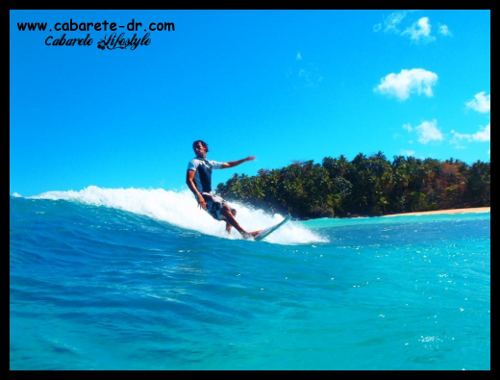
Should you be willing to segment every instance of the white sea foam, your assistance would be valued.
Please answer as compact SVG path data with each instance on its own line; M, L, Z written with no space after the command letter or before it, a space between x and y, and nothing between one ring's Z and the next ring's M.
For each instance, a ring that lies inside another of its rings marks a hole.
M89 186L79 191L50 191L28 198L35 199L42 199L75 201L87 204L115 208L161 220L180 227L197 231L209 235L232 239L238 239L242 237L234 229L229 236L225 231L225 223L215 220L206 212L198 208L196 201L189 190L177 191L158 189L124 188L102 188L95 186ZM298 223L291 221L264 240L268 242L282 244L303 244L317 242L327 242L328 240ZM248 231L264 228L278 222L283 219L283 215L277 214L271 215L261 210L252 208L232 201L231 206L237 210L237 219L241 226Z

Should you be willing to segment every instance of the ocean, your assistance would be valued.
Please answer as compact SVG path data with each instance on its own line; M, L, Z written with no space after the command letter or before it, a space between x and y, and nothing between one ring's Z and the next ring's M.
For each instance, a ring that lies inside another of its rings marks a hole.
M190 192L158 189L109 189L91 186L79 191L52 191L34 197L10 196L10 370L276 370L490 370L490 213L360 218L292 221L261 242L242 240L235 230L227 237L223 225L198 208ZM235 203L241 225L249 230L266 227L284 218Z

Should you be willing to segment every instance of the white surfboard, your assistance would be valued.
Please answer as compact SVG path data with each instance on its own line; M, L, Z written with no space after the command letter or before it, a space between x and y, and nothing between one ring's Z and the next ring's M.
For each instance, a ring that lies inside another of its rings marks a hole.
M263 239L275 231L282 226L292 218L288 216L287 216L280 222L272 226L262 230L261 232L254 237L254 240L259 241Z

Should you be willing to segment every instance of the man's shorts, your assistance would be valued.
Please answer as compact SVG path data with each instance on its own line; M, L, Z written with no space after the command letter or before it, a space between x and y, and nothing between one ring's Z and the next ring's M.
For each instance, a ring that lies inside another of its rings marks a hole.
M226 217L222 213L223 206L228 204L222 197L212 194L206 193L202 193L202 195L205 200L207 207L207 211L214 219L219 220L226 221ZM237 210L231 209L234 216Z

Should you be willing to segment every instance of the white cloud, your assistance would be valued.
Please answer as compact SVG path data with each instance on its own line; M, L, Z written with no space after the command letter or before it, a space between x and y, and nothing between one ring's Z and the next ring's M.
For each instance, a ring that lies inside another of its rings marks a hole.
M467 102L466 103L466 107L474 110L481 113L486 113L490 112L490 94L486 94L483 90L482 92L476 94L473 99Z
M453 130L451 132L453 136L451 140L452 144L456 145L463 141L468 142L489 142L491 134L490 131L490 122L485 126L480 128L476 133L470 134L465 134L457 132Z
M410 38L411 41L418 43L428 43L436 40L436 36L432 34L432 26L429 17L421 17L416 21L411 24L405 21L406 16L415 11L398 11L390 14L384 19L382 23L378 23L373 26L373 31L378 32L382 31L385 33L389 33ZM452 34L447 24L439 23L437 27L437 35L450 37Z
M425 121L420 124L415 129L418 135L418 141L423 144L426 144L432 141L443 141L443 135L437 126L437 120L433 120L431 121Z
M474 141L483 142L489 142L491 138L490 123L488 123L485 127L481 129L473 135L473 139Z
M378 32L382 31L386 33L391 33L400 34L401 32L399 26L403 20L410 11L397 11L399 12L394 12L390 14L384 19L382 23L378 23L373 26L373 31Z
M299 61L303 59L302 56L301 52L299 52L301 51L297 52L296 56L296 60Z
M403 20L406 16L407 12L402 11L404 12L395 12L390 14L384 21L384 31L387 32L394 32L399 33L399 25Z
M451 38L452 34L451 31L450 31L448 26L444 24L439 24L439 29L438 27L439 34L443 35L444 36L450 36Z
M408 36L412 41L419 42L430 42L436 39L431 34L431 25L428 17L422 17L408 28L404 30L401 34L403 36Z
M437 125L437 121L434 119L430 121L423 121L422 123L415 127L408 123L404 124L403 127L409 134L416 133L419 143L424 144L434 141L442 141L444 138L443 133L439 129ZM413 139L407 142L411 145L413 145Z
M423 94L430 98L433 95L432 88L436 83L438 79L438 75L436 73L419 68L414 69L402 69L400 73L391 73L382 78L379 84L375 89L377 92L398 98L399 100L403 101L409 98L410 94L415 93L419 95Z

